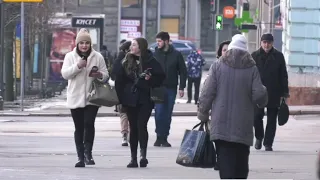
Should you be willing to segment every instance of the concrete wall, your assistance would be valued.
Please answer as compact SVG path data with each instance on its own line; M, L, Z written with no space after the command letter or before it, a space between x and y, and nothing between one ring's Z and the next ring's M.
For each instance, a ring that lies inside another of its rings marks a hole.
M163 16L167 16L171 17L180 16L181 11L182 3L184 3L185 0L160 0L161 2L161 15Z
M320 10L319 12L320 5L320 1L305 0L305 3L301 3L301 1L297 0L287 0L287 14L288 14L285 26L283 33L283 44L284 54L291 73L290 84L296 86L310 86L317 87L319 83L319 78L320 64L319 66L320 58L319 54L320 52L319 46L320 36Z
M154 42L155 40L155 35L156 37L158 27L157 26L157 21L158 16L157 12L158 8L158 0L148 0L147 3L147 14L146 21L147 19L146 28L146 39L150 42Z
M195 41L198 47L200 47L200 40L201 22L201 0L188 0L187 2L188 4L186 9L184 10L188 12L187 23L186 25L185 22L180 21L180 24L185 24L183 25L186 29L187 27L187 34L183 35L186 37ZM185 30L184 28L183 30Z
M104 41L105 43L108 47L110 49L114 52L117 51L118 45L119 44L118 35L119 31L118 30L118 20L118 14L120 10L118 7L121 1L117 0L104 0L104 4L103 13L105 14L105 18Z
M186 33L185 32L186 28L186 24L185 22L187 17L188 19L188 15L186 18L186 12L187 4L185 3L189 3L185 1L187 0L180 0L180 8L179 6L180 12L179 17L180 15L179 22L179 37L183 37L187 38L189 37L186 37Z

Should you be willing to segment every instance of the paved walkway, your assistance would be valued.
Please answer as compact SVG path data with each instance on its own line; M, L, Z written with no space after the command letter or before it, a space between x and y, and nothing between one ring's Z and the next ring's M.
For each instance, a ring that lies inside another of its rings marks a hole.
M98 118L96 122L96 136L93 154L97 165L80 169L74 168L76 157L73 136L73 124L71 119L66 117L0 117L0 179L7 180L99 180L146 179L219 179L218 172L211 169L206 169L188 168L177 165L175 161L182 137L185 129L191 128L194 124L198 122L195 117L174 117L170 138L169 139L173 146L172 148L158 148L151 146L155 139L154 128L154 120L150 119L149 126L150 142L149 140L148 158L150 163L147 169L129 169L125 167L129 160L129 147L120 147L120 127L119 118L111 117L106 117ZM259 151L251 149L250 160L250 169L249 178L253 179L257 178L262 179L286 179L309 180L316 179L315 175L316 169L317 151L320 147L320 121L313 121L309 120L297 121L291 118L289 122L286 126L278 128L274 147L275 151L271 152Z
M30 99L25 102L26 106L23 113L20 111L20 107L19 105L20 101L16 101L11 103L6 103L10 108L5 109L4 111L0 111L0 116L18 116L16 115L23 116L70 116L70 111L65 107L66 101L66 93L62 92L60 96L48 99ZM190 104L186 104L187 100L186 95L182 98L177 97L176 102L174 109L173 116L196 116L197 112L197 107L194 103ZM320 115L320 105L315 105L313 106L289 106L291 116L292 115L311 115L315 114ZM115 107L101 107L98 116L102 117L109 116L118 116L118 113L114 112Z
M70 111L65 106L65 101L57 100L53 100L49 102L40 103L34 107L25 108L25 112L21 112L19 108L11 110L0 111L0 116L18 116L16 115L23 116L70 116ZM197 106L194 104L186 104L186 100L182 99L177 99L177 102L174 108L173 116L196 116L197 112ZM290 106L290 115L311 115L315 114L320 115L320 106ZM98 116L102 117L107 116L118 116L118 113L115 112L115 107L101 107Z

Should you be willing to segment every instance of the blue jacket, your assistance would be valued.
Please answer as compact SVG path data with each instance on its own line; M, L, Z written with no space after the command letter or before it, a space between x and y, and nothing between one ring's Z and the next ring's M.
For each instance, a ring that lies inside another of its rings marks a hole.
M194 78L198 78L201 77L202 73L202 68L205 64L206 63L204 59L198 52L194 51L193 51L188 55L187 60L187 65L188 77Z

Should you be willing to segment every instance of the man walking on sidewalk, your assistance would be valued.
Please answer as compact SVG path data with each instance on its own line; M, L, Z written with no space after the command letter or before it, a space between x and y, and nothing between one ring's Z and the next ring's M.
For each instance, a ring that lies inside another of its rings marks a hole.
M166 138L168 138L170 129L172 114L175 102L177 92L178 80L179 78L179 96L182 97L184 96L184 89L186 86L186 82L187 74L186 65L182 54L178 51L169 43L170 39L168 32L159 32L156 37L157 44L154 55L156 59L160 62L166 74L166 78L163 84L165 88L165 96L164 103L155 105L155 115L156 127L157 139L153 146L171 147L171 145Z
M273 151L273 148L272 148L276 132L278 111L278 106L279 108L281 98L289 98L288 77L285 60L283 54L274 48L273 45L274 38L273 38L272 34L264 34L261 38L261 48L251 54L256 62L261 78L263 85L266 86L268 93L267 116L267 125L264 133L263 118L265 114L264 107L256 107L255 112L255 120L254 124L256 141L255 148L258 150L262 148L262 140L266 151Z

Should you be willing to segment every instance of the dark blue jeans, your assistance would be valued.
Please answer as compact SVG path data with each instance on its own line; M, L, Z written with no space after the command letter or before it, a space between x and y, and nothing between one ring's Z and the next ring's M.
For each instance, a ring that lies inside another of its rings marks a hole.
M164 103L160 104L155 104L155 120L156 128L155 133L156 131L157 136L162 137L168 137L170 129L172 117L172 114L174 106L177 93L177 90L175 89L171 89L167 88L166 91L166 98Z

